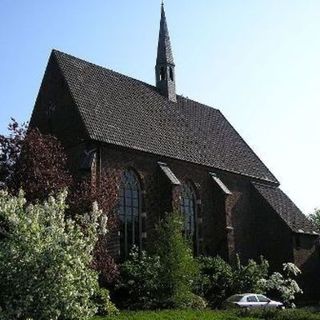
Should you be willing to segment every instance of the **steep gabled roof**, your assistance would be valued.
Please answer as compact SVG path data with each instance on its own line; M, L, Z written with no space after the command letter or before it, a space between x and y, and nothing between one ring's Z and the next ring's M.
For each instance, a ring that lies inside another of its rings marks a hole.
M284 221L290 227L292 231L300 233L304 233L317 234L318 230L311 222L292 201L281 189L277 187L269 186L253 183L254 187L258 192Z
M278 184L277 180L257 156L225 118L219 110L204 105L181 96L177 96L177 103L173 103L158 93L155 87L107 69L54 50L52 54L56 60L62 72L91 139L147 152L163 156L182 160L240 174Z

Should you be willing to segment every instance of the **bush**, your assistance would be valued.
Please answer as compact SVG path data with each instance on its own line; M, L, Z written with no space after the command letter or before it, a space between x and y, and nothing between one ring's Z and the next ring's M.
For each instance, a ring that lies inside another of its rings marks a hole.
M215 308L220 307L223 301L230 296L237 293L252 292L262 293L263 289L259 281L263 278L267 277L268 273L268 262L262 258L260 264L250 259L247 265L241 265L239 258L237 256L237 265L233 268L220 257L201 257L198 259L200 267L200 276L196 284L196 291L207 300L210 307Z
M268 261L261 257L260 260L260 264L250 259L247 265L241 265L240 260L238 255L237 257L237 261L233 276L232 292L235 294L238 293L252 292L259 293L265 293L265 288L261 285L260 280L268 277L268 273L269 267Z
M194 279L198 277L199 271L198 265L196 261L193 257L192 251L187 240L183 237L182 232L183 227L181 215L176 212L167 214L160 222L156 229L156 237L153 246L153 251L156 256L159 256L160 262L160 266L159 279L160 283L158 293L162 307L169 308L186 308L191 307L195 299L192 290L194 283Z
M298 276L301 272L299 268L292 263L284 263L283 266L283 271L284 275L278 272L274 272L269 278L263 278L259 281L259 285L265 290L271 292L275 292L275 294L279 296L286 306L293 308L296 306L293 302L295 299L295 295L304 292L300 288L297 282L291 278Z
M296 294L302 292L297 283L293 278L297 276L301 272L294 264L290 263L283 264L283 271L284 275L278 272L269 275L269 265L267 260L260 258L260 264L250 259L246 265L241 265L240 261L238 256L236 266L233 268L226 262L219 257L202 257L198 259L200 268L200 275L195 286L196 292L205 298L208 302L209 306L213 308L220 307L223 301L233 294L249 292L260 293L269 293L273 298L280 299L288 307L294 307L293 302Z
M128 260L123 263L120 267L120 276L117 283L115 293L115 299L120 307L131 309L149 309L156 308L159 303L158 292L160 284L159 278L160 270L160 259L156 256L150 256L144 251L139 254L138 248L134 247L131 252Z
M108 290L104 288L99 288L96 292L93 298L94 303L97 308L97 315L104 316L117 315L119 312L117 308L115 306L111 301L110 299L110 295Z
M202 309L206 307L206 303L204 299L194 294L192 290L194 279L198 277L198 265L187 242L182 235L182 226L180 214L172 213L167 215L156 228L156 235L150 255L145 252L140 252L135 247L130 254L129 259L120 266L120 275L114 296L119 306L123 308L135 309L176 308L183 309L187 308Z
M5 320L22 319L35 319L39 320L56 319L89 319L96 311L93 298L98 291L98 274L89 267L91 263L93 249L99 233L105 233L106 220L101 215L99 209L95 208L92 213L79 218L80 225L71 219L65 219L65 206L66 193L62 193L56 198L50 197L48 201L43 204L27 205L22 192L16 197L10 197L6 192L0 191L0 219L4 227L4 237L1 241L0 250L0 318Z
M222 302L229 296L232 294L233 275L233 271L230 265L223 260L222 258L218 257L201 257L198 259L200 268L200 275L196 284L195 288L196 292L205 298L208 302L209 306L213 308L220 307Z

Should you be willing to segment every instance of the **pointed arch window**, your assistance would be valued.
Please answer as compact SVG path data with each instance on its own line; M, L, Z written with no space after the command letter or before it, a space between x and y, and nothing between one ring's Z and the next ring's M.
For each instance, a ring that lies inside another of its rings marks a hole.
M191 183L189 182L190 183L185 183L181 185L181 199L180 208L182 213L184 217L184 233L186 238L194 240L194 244L196 248L197 235L196 237L196 207L197 199L195 191Z
M131 249L133 245L140 246L140 241L141 237L140 226L141 198L141 186L138 178L136 174L133 170L126 170L123 174L120 187L119 206L120 234L120 254L122 258L126 258Z

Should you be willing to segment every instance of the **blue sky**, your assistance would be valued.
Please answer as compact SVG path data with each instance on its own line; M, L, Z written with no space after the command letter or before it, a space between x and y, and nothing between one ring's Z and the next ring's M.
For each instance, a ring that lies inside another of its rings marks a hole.
M227 1L209 0L167 0L165 4L176 65L177 92L220 109L281 182L282 187L306 214L320 206L320 151L319 147L320 135L319 123L320 109L320 0L231 0ZM24 1L0 0L0 133L5 133L10 116L24 122L29 119L51 49L55 48L152 84L154 83L154 69L160 14L160 0L76 0L40 0Z

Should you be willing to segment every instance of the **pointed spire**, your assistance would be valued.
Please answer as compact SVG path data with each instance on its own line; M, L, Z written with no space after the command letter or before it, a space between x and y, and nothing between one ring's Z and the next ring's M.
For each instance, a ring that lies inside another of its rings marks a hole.
M176 93L175 68L168 29L167 24L163 2L162 1L161 10L161 16L159 36L157 57L155 69L156 77L156 86L158 90L163 96L167 97L171 102L177 102Z
M161 16L160 27L158 44L157 65L162 64L170 64L174 66L174 62L171 45L167 24L163 1L162 0L161 9Z

